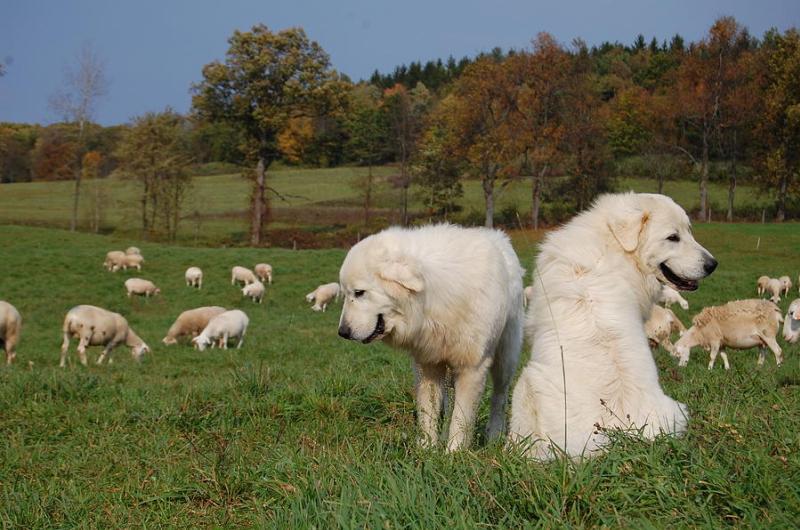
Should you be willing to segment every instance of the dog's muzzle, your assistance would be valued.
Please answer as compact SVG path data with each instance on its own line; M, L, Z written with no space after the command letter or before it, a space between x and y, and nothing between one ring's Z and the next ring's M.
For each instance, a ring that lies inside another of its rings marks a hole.
M661 272L666 280L670 283L677 289L683 291L695 291L698 287L700 283L696 280L686 279L679 276L670 269L663 261L659 266Z
M366 338L362 340L362 343L367 344L380 337L382 337L385 332L385 323L383 315L379 314L377 319L376 326L372 333Z

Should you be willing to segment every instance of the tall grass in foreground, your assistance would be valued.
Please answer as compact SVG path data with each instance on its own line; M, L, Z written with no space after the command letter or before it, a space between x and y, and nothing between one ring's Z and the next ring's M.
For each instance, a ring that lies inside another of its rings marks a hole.
M302 297L318 284L336 280L344 250L311 251L180 248L141 243L146 262L143 272L109 274L100 268L106 250L125 247L133 241L31 228L0 226L0 298L16 304L24 318L18 362L0 371L0 521L7 528L100 527L446 528L593 527L795 527L800 516L800 370L797 345L784 347L786 364L756 367L756 352L730 352L732 371L706 370L707 356L697 351L683 370L661 350L655 354L665 392L688 405L692 416L687 436L647 442L620 436L605 456L585 462L532 463L477 437L472 450L453 455L416 448L412 379L407 358L381 344L362 346L337 338L338 306L325 313L312 313ZM690 311L675 310L685 323L703 306L754 295L756 276L800 273L800 233L790 225L711 225L696 226L696 237L719 258L720 268L694 293L689 293ZM155 351L138 365L122 346L110 366L82 368L75 359L65 371L57 367L63 314L77 303L91 303L121 312ZM242 350L198 352L185 345L166 347L159 343L175 316L186 308L213 304L245 310L252 320ZM275 282L261 306L248 302L228 283L231 265L253 265L260 260L274 264ZM154 281L164 293L150 301L126 299L122 282L134 274ZM183 271L191 264L205 269L204 288L199 291L183 286ZM523 263L530 271L534 250L522 233L512 234ZM481 404L478 429L487 421L488 403Z

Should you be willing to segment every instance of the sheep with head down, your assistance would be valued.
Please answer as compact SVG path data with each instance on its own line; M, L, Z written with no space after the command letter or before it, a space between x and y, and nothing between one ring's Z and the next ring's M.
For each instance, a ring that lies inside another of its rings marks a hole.
M124 344L130 347L133 358L138 361L150 350L146 343L131 329L127 321L122 315L92 305L80 305L73 308L66 314L62 328L63 338L61 352L60 367L65 367L69 345L72 338L78 338L77 351L82 365L87 366L86 347L91 346L104 346L103 351L96 361L98 365L107 359L111 363L111 352L117 345Z
M16 347L19 340L21 329L22 319L18 310L11 304L4 301L0 301L0 348L4 349L6 353L6 361L9 366L17 356Z

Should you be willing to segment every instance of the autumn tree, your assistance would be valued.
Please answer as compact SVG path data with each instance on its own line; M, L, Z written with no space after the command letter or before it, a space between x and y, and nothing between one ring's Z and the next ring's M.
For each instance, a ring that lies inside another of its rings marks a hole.
M247 32L235 31L230 39L225 61L208 63L203 69L203 81L194 86L193 107L200 116L208 121L223 121L235 126L242 134L242 150L255 165L250 217L251 244L262 244L264 226L269 213L266 174L271 164L280 158L279 135L287 129L293 119L325 115L341 103L342 83L337 73L331 69L329 57L317 43L309 40L302 29L296 27L274 33L260 23Z
M349 138L346 146L351 159L356 161L359 165L367 166L367 175L359 176L353 184L355 188L363 196L364 226L368 226L374 186L373 167L380 162L385 161L390 153L390 127L387 115L381 105L381 93L375 86L362 84L354 87L349 93L348 116L345 125Z
M42 129L36 140L31 155L32 177L36 180L65 180L74 178L76 162L77 142L77 135L70 125L58 124Z
M541 32L532 42L532 50L509 57L507 67L518 90L515 106L513 133L509 140L518 144L514 149L521 153L522 173L531 176L531 223L534 228L538 228L545 178L552 173L562 156L561 146L564 134L563 118L565 109L564 105L571 60L567 51L562 48L552 36Z
M471 172L480 178L485 202L485 226L493 228L495 184L503 168L507 166L518 153L514 144L508 140L513 134L512 112L516 109L516 87L511 81L502 62L490 57L482 57L467 67L453 88L453 126L451 131L454 152L466 161Z
M184 118L168 108L162 113L148 113L135 119L128 132L121 141L117 154L120 162L120 171L125 177L137 180L141 183L140 208L143 238L147 238L151 235L161 233L165 235L171 240L175 240L180 219L181 208L192 183L188 173L188 166L191 161L187 155L188 141Z
M774 191L776 196L776 221L781 222L785 220L787 197L800 195L800 111L800 33L795 29L790 29L782 35L775 33L769 35L762 51L762 56L766 64L766 74L763 81L764 91L764 108L757 125L757 135L759 139L759 148L758 166L761 172L760 185L767 190Z
M452 130L453 97L445 97L430 113L427 126L419 138L416 151L412 159L411 170L417 185L420 189L422 198L430 216L443 216L445 220L457 207L456 200L464 194L460 179L463 169L462 159L453 151L453 143L450 139L454 137Z
M82 172L81 163L85 148L84 144L86 127L93 119L100 98L107 94L108 86L108 81L105 75L105 66L103 61L97 54L89 44L83 46L77 57L74 65L68 66L65 70L65 77L63 87L50 98L50 107L68 122L78 124L78 136L76 141L77 155L73 170L75 183L73 194L73 204L70 225L70 230L74 231L77 225L80 190Z
M408 224L408 190L411 184L411 173L409 169L410 162L416 148L416 143L422 128L424 117L430 106L430 95L423 83L417 83L413 90L409 91L404 85L398 84L384 91L382 105L390 127L391 138L396 160L399 164L400 172L399 184L402 189L402 199L401 216L403 225Z
M713 24L707 36L698 43L692 44L685 55L677 73L674 107L678 121L687 129L683 145L677 147L692 160L698 168L700 204L699 218L705 221L708 217L709 207L708 195L709 165L712 150L722 123L724 103L737 82L739 56L742 50L740 43L748 41L744 30L732 17L722 17Z

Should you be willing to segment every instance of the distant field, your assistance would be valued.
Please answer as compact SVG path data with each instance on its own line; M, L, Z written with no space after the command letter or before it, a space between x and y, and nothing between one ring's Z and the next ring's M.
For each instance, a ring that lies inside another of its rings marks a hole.
M362 204L353 185L358 176L366 173L366 168L337 168L333 169L292 169L269 172L269 183L285 200L272 195L273 221L269 228L310 232L337 230L346 225L357 227L363 222ZM197 245L219 244L240 245L247 241L247 212L250 188L248 182L238 175L194 177L194 189L183 210L184 219L179 230L178 240L180 244ZM69 225L73 182L0 184L0 223L24 224L65 228ZM104 232L113 232L125 237L137 237L139 233L138 188L134 182L107 178L102 183L108 194L104 218ZM387 184L385 177L396 173L396 168L382 167L374 169L379 178L374 197L372 217L382 224L399 221L401 191ZM496 207L498 214L505 209L517 209L524 220L530 213L530 181L518 181L497 188ZM455 219L469 218L481 220L484 210L484 199L479 181L467 180L464 184L464 196L459 202L464 210ZM695 209L699 203L696 181L667 181L664 191L687 209ZM753 187L739 186L736 207L756 212L769 202L767 198L758 196ZM727 186L713 183L710 188L713 220L723 219L727 201ZM618 180L617 190L656 191L656 185L653 180L628 178ZM410 207L413 212L424 213L419 191L412 187L410 194ZM89 201L84 198L80 221L86 228L91 213L88 208ZM87 183L84 188L88 194L91 184Z
M0 522L3 528L242 528L587 528L795 528L800 517L800 345L784 345L785 365L777 369L771 357L758 369L755 351L730 352L731 372L706 370L707 355L695 350L688 367L679 369L663 350L655 354L665 392L688 405L692 419L686 437L648 442L620 438L606 455L584 463L534 464L478 439L472 450L453 455L416 448L412 378L407 357L381 344L363 346L337 338L338 304L325 313L312 313L302 297L319 283L335 281L345 250L191 248L139 242L147 262L142 273L107 273L100 266L106 251L136 242L115 236L98 236L30 227L0 226L0 298L14 303L25 318L17 364L0 368ZM757 275L799 274L800 232L795 225L699 224L694 234L721 261L718 269L695 293L689 293L690 311L676 310L686 324L702 306L754 295ZM83 302L121 312L154 350L140 365L133 362L126 347L118 348L113 365L80 367L73 352L68 369L58 369L62 317L69 308ZM184 309L212 303L245 310L252 321L242 350L196 352L186 345L166 347L159 342L176 315ZM243 300L239 291L229 284L229 268L235 264L251 265L265 260L275 267L275 280L262 306ZM126 299L122 283L133 274L156 281L164 295L152 300ZM529 272L539 234L515 231L511 238ZM201 292L183 286L183 270L192 263L203 266L206 276ZM478 430L487 423L487 399L480 408Z

